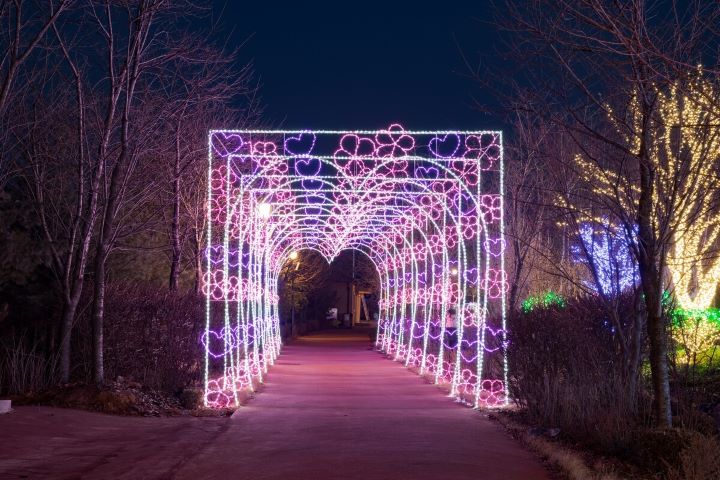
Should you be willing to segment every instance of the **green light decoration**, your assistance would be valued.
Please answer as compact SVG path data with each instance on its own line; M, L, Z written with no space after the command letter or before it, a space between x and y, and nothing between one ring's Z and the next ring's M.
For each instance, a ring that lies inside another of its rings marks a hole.
M672 337L676 343L679 355L678 360L683 363L692 364L706 360L708 351L714 348L720 340L720 309L716 308L685 308L676 305L676 301L669 291L664 291L662 298L662 303L670 317Z
M538 308L548 308L556 306L560 308L565 308L566 304L565 298L559 294L552 291L548 291L544 293L527 297L521 304L521 308L524 313L528 313Z
M713 325L718 328L720 328L720 309L716 308L698 309L684 309L679 307L672 310L672 322L673 326L679 326L690 319L703 321Z
M687 321L692 320L698 322L705 322L712 325L717 328L720 328L720 308L708 308L702 309L684 308L681 306L676 306L676 301L672 296L670 292L666 290L663 293L661 301L664 308L669 311L672 327L682 327Z

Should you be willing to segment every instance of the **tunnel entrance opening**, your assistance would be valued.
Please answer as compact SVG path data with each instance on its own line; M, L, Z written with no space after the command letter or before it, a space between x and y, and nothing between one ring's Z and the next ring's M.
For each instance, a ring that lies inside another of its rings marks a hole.
M204 335L205 404L214 408L238 404L241 394L261 382L281 351L285 310L278 286L289 281L288 266L305 251L331 264L347 250L366 256L378 273L377 349L439 383L449 384L451 396L475 406L507 404L505 389L508 374L506 350L505 303L507 284L504 268L503 167L501 132L409 131L396 124L379 131L320 131L230 130L209 132L208 208L207 246L203 288L207 300ZM350 324L371 315L363 289L350 282L345 305Z
M377 327L377 319L379 315L379 276L372 261L361 252L353 250L344 250L328 265L324 257L314 250L302 250L292 253L281 268L278 287L278 308L281 336L284 339L323 329L362 327Z

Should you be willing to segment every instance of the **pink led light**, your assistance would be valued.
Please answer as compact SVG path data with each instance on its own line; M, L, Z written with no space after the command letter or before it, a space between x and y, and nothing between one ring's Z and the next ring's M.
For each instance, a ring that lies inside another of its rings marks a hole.
M498 356L506 377L504 307L507 286L503 257L505 249L502 215L502 140L499 132L409 132L395 124L384 130L369 132L283 131L219 131L210 133L208 235L202 288L207 298L206 329L201 339L206 350L206 405L220 407L234 405L239 391L253 388L277 357L281 347L277 287L279 273L290 252L308 248L318 251L330 261L343 250L353 248L365 253L377 267L381 283L377 347L392 357L450 384L454 396L472 397L476 406L505 404L505 380L489 380L488 357ZM450 342L443 320L451 310L457 312L457 342Z

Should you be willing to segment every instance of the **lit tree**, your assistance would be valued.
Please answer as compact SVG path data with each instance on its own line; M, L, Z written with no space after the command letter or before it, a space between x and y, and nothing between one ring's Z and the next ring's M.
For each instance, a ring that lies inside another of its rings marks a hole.
M657 235L668 239L667 266L669 273L665 287L672 287L678 302L683 308L704 309L711 306L720 276L720 258L717 254L720 231L719 193L717 187L720 152L720 135L719 120L715 104L720 97L716 84L704 76L701 70L685 81L678 80L665 90L658 90L655 113L650 117L650 135L645 143L654 173L652 223ZM626 180L627 170L604 169L600 164L580 154L576 159L585 181L592 186L593 192L601 198L618 197L625 211L634 211L640 188ZM633 132L641 131L639 123L643 121L637 96L633 96L627 109L630 123L634 124ZM615 125L626 144L637 152L642 142L638 135L626 133L620 124Z
M606 297L614 297L637 285L638 281L637 265L630 250L633 240L628 241L621 230L610 222L606 217L598 221L592 221L584 222L579 225L578 242L570 247L576 261L586 264L592 275L593 280L583 282L588 288Z
M508 0L503 15L506 28L516 34L513 41L515 52L524 58L512 64L523 66L523 72L512 72L522 90L533 90L534 98L524 108L558 125L572 138L580 158L566 163L565 172L584 174L583 200L600 208L628 233L637 227L637 243L632 250L637 261L647 329L654 415L659 426L672 426L668 356L669 335L662 302L671 247L681 232L681 218L686 212L693 217L697 182L711 156L703 155L703 162L690 162L685 154L672 164L659 156L658 145L667 134L674 143L684 129L664 123L661 95L668 95L674 85L687 101L693 83L687 81L698 62L714 63L718 53L715 49L716 27L720 12L718 2L673 2L673 8L645 0L614 1L608 0L564 0L525 2ZM698 135L707 136L711 125L686 125ZM708 102L717 104L717 98L708 98ZM593 168L583 168L582 162Z
M719 117L716 103L720 96L715 82L706 80L700 71L697 77L691 80L689 91L681 91L676 84L667 93L659 95L659 111L666 124L657 143L659 191L672 182L678 171L687 170L689 174L685 182L679 186L679 197L689 198L683 208L678 208L674 218L678 224L668 256L668 263L676 299L682 308L705 309L711 306L720 276L720 258L718 254L718 243L720 239L720 215L718 199L718 159L720 155L720 138Z

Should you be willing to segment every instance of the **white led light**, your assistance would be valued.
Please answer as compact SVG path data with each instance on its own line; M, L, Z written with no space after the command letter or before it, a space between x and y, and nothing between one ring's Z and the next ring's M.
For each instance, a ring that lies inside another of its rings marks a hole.
M281 342L277 287L282 266L288 258L298 270L300 249L318 251L329 263L346 248L363 253L375 266L381 281L376 347L396 359L449 386L451 395L477 406L506 404L507 373L505 315L504 233L502 219L502 137L500 132L406 131L396 124L387 129L375 131L323 131L219 130L210 132L207 264L202 288L207 297L206 328L202 340L206 348L206 405L218 407L237 403L237 392L261 382L280 352ZM497 356L504 369L486 368L488 356Z
M272 208L271 204L265 203L260 203L257 207L257 214L259 218L267 219L271 216Z

